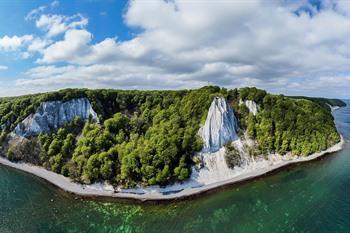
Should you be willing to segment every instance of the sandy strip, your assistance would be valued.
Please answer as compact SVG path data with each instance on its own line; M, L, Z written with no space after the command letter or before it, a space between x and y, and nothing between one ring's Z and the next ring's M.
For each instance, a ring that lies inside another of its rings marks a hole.
M109 197L127 199L133 199L141 201L157 201L181 199L200 194L217 188L223 186L253 179L280 168L292 164L313 160L327 154L339 151L344 147L345 141L342 137L340 142L324 151L313 154L307 157L300 157L296 159L285 161L281 161L280 163L253 171L248 173L242 174L230 179L195 188L187 188L176 193L164 194L157 192L146 193L142 194L128 193L120 193L109 190L98 189L89 186L71 182L70 179L63 176L47 170L42 167L32 165L24 163L15 163L11 162L5 158L0 157L0 164L10 167L32 174L49 182L67 192L86 197Z

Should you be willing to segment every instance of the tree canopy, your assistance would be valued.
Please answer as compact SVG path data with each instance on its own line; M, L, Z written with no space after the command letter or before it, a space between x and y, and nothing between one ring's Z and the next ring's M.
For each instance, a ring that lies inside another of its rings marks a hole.
M48 169L72 178L78 182L89 183L101 180L108 180L114 184L129 187L137 185L163 185L176 181L186 180L191 175L192 158L194 154L202 149L202 141L198 135L199 126L204 123L210 104L215 96L224 96L232 106L240 124L240 128L258 142L261 153L277 152L284 155L288 151L300 155L306 155L322 150L339 141L339 136L334 125L333 118L326 104L319 99L293 98L269 94L256 88L228 89L209 86L194 90L168 91L146 91L67 89L56 92L0 99L0 141L5 143L7 136L24 118L33 113L42 102L57 100L66 101L76 98L87 97L100 118L100 123L89 121L83 122L78 118L56 131L26 139L26 144L19 146L9 146L7 153L9 159L26 161L42 165ZM240 104L240 100L254 100L259 106L260 110L255 117L244 105ZM236 152L232 149L232 156L227 160L234 164ZM337 101L326 102L330 104L338 103Z

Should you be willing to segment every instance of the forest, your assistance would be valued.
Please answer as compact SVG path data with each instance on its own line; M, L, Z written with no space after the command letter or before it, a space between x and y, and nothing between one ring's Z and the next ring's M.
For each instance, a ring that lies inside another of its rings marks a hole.
M319 98L301 97L286 97L282 95L274 95L268 94L264 91L250 88L245 88L240 91L240 98L245 99L253 100L261 107L261 111L255 116L249 112L245 105L236 105L235 109L239 109L241 125L246 130L248 135L258 141L260 153L265 154L275 152L283 155L289 151L296 155L302 155L306 156L315 152L321 151L340 141L340 137L336 129L333 116L331 115L329 106L344 106L344 102L340 100L331 100Z
M67 89L55 92L0 99L0 140L2 153L13 161L23 161L43 166L47 169L64 175L78 182L89 184L96 181L107 180L116 186L133 187L137 185L165 185L173 182L186 180L191 175L191 167L194 163L193 156L202 149L202 142L197 133L200 127L205 121L208 109L215 96L222 96L227 99L239 121L241 134L245 133L258 142L257 155L275 152L282 154L289 152L298 155L307 155L327 148L340 140L329 107L325 103L332 105L343 104L337 100L316 99L300 97L288 97L281 95L272 95L255 88L227 89L214 86L208 86L196 90L160 91ZM66 101L82 97L88 98L99 117L99 123L91 121L84 122L78 118L56 131L24 139L17 143L9 145L10 133L18 123L34 112L42 102L57 100ZM255 116L250 113L245 105L240 104L240 100L253 100L259 105L259 113Z

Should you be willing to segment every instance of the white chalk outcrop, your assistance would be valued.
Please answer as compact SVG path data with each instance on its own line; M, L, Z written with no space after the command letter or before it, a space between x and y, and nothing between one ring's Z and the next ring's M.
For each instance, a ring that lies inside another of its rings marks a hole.
M332 113L340 108L339 106L333 106L327 103L327 104L329 107Z
M236 132L238 131L237 120L234 115L231 107L227 104L225 99L217 97L213 101L208 112L207 118L204 126L200 129L199 134L205 143L203 150L198 155L201 160L201 167L192 167L192 173L190 179L182 183L177 183L163 187L157 185L145 187L138 187L130 189L126 189L118 188L116 191L112 186L107 183L100 183L92 185L83 185L72 183L66 178L62 176L38 167L22 164L12 163L5 159L0 158L0 163L33 173L50 181L60 187L70 192L88 196L107 196L127 198L133 198L143 200L173 199L199 193L223 185L253 178L283 166L293 163L307 161L318 157L324 154L340 150L344 144L344 140L325 151L311 155L307 157L300 156L293 156L290 152L285 155L270 154L266 157L261 155L255 156L251 156L248 151L256 146L256 142L244 136L239 138ZM231 143L239 151L240 163L232 169L227 166L225 158L226 149L223 145L227 143ZM38 116L46 108L42 106L37 112ZM28 119L26 122L35 121L36 117L31 116L32 120ZM95 115L93 111L88 114ZM92 111L91 105L88 109Z
M224 145L227 143L231 143L234 141L241 142L237 136L238 126L237 120L230 105L227 103L225 98L221 97L216 97L210 106L204 126L199 130L199 134L204 142L204 146L201 153L199 153L202 168L197 171L195 169L192 173L192 179L194 179L198 182L204 184L215 182L219 180L225 180L231 174L233 170L227 166L225 158L225 150Z
M68 177L49 171L44 168L24 163L15 163L11 162L5 158L0 157L0 163L7 166L33 174L46 180L58 187L70 193L90 197L104 197L127 198L146 201L171 200L188 197L202 193L221 186L238 182L249 179L252 179L265 174L269 172L294 163L309 161L326 154L341 150L345 144L345 142L342 137L342 141L324 151L305 157L301 156L296 158L291 156L286 157L284 156L272 155L266 160L261 159L251 163L249 166L235 168L231 176L223 180L206 184L204 183L200 183L192 178L187 182L170 185L166 187L152 186L142 188L142 187L131 189L122 189L114 190L112 186L107 183L99 183L91 185L83 185L71 182Z
M215 98L210 107L205 124L199 131L199 134L205 143L203 150L195 156L199 158L197 166L192 167L192 171L190 179L182 183L176 183L165 187L161 187L157 185L145 187L138 187L130 189L118 189L118 195L137 195L138 197L155 196L164 199L189 195L213 188L247 179L253 178L283 166L293 163L308 161L328 153L340 150L344 144L344 140L330 148L322 152L316 153L307 157L301 156L296 156L289 153L284 155L274 154L270 154L266 156L260 155L251 155L251 150L255 149L258 143L253 140L248 138L245 134L238 138L236 133L238 129L237 124L237 120L234 116L233 111L224 98ZM233 168L228 167L226 160L226 149L223 144L231 142L235 149L239 152L239 163Z
M245 103L245 104L249 110L250 112L251 113L255 116L258 112L258 107L255 101L250 100L246 100Z
M226 180L231 178L239 174L242 169L245 169L253 163L255 162L253 157L250 156L247 150L247 148L255 146L253 141L249 139L242 139L238 138L231 143L236 149L239 153L239 164L233 168L228 167L225 157L226 155L226 149L227 148L223 147L219 150L215 152L201 152L199 155L201 159L201 169L193 168L192 171L192 175L191 179L202 185L206 185Z
M227 178L232 176L233 170L228 167L225 158L225 148L221 148L220 150L213 153L201 153L202 166L200 170L193 169L192 172L192 176L191 178L195 180L199 183L203 185L218 182L216 181L226 180Z
M118 189L117 195L137 195L138 197L155 196L161 199L169 199L189 195L213 188L218 187L222 185L256 177L283 166L293 163L307 161L318 157L324 154L339 150L343 147L344 140L325 151L311 155L307 157L301 156L296 156L289 153L284 155L274 154L270 154L266 156L260 155L250 155L251 151L257 147L257 142L251 139L245 134L240 137L237 136L238 129L238 121L234 115L233 110L223 97L216 97L209 108L205 124L198 132L204 143L202 151L195 156L199 158L199 166L192 167L192 171L190 179L182 183L176 183L165 187L161 187L157 185L145 187L138 187L130 189ZM223 146L227 143L231 143L234 148L239 152L239 164L233 168L228 167L226 160L226 148ZM256 115L259 109L256 103L250 100L241 103L246 105L251 113Z
M225 144L234 140L238 139L237 132L238 125L237 120L235 116L231 107L226 102L225 98L221 97L215 97L209 109L207 116L206 121L203 127L199 130L199 134L203 140L204 145L202 150L205 152L213 152L217 151Z
M37 109L35 113L29 116L16 126L13 132L14 135L23 137L27 137L37 135L44 132L49 132L57 129L63 126L67 123L73 120L77 117L79 117L83 120L87 120L91 117L92 120L99 121L96 113L93 109L88 99L86 98L78 98L66 102L58 101L53 101L43 102Z
M257 113L258 113L259 109L259 108L256 102L252 100L248 100L242 101L240 98L240 103L239 103L240 105L244 104L249 110L249 112L253 114L255 117Z

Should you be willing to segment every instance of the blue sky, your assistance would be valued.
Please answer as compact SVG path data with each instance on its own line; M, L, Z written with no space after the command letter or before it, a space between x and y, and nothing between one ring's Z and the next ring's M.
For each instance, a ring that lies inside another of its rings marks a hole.
M45 32L39 31L35 25L35 19L31 20L24 20L31 11L44 6L46 9L41 13L46 14L73 15L80 13L90 21L86 28L93 33L92 44L102 40L108 37L118 37L119 40L130 40L137 31L137 30L127 27L123 22L123 13L127 6L127 1L113 0L100 1L96 0L54 1L40 1L2 0L0 3L0 37L7 36L11 37L16 36L35 34L39 36L45 37ZM20 59L17 51L0 51L1 56L0 61L0 65L8 67L0 72L0 82L14 83L16 79L21 77L25 71L35 66L35 61L39 58L37 53L27 59ZM55 39L62 39L64 35L62 34ZM28 92L32 92L30 89Z
M302 95L349 98L350 74L350 0L303 0L299 1L285 0L266 1L260 0L243 1L175 0L168 1L158 0L139 0L131 1L115 0L37 1L1 0L0 5L0 96L7 96L55 90L70 87L136 89L169 89L196 88L209 84L224 86L230 88L248 86L256 86L274 93L283 93L289 95Z

